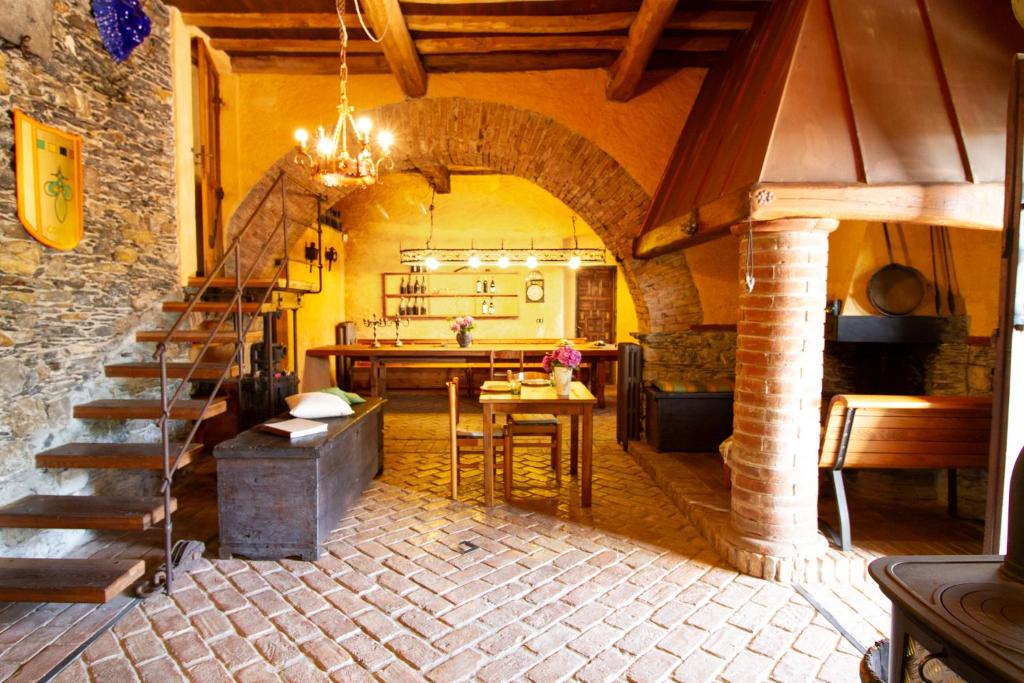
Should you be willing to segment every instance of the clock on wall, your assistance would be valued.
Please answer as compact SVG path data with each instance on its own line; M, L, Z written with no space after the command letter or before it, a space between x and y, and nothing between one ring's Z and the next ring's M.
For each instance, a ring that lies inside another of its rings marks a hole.
M531 303L543 302L545 290L543 277L539 271L532 271L526 276L525 289L525 298L526 302Z

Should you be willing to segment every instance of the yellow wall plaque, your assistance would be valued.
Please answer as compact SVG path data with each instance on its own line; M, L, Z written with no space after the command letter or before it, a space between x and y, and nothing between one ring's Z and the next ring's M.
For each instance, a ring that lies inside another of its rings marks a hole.
M38 241L48 246L69 251L79 243L83 235L83 171L80 136L64 132L36 121L15 109L14 117L18 215L25 229Z

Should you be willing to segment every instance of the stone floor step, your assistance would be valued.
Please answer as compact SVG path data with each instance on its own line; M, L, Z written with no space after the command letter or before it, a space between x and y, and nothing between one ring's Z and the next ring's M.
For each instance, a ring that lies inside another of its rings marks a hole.
M48 450L36 455L36 467L61 468L132 469L163 470L163 448L161 443L94 443L72 442ZM204 446L200 443L192 443L179 463L179 468L186 466L202 453ZM182 443L172 441L170 454L172 461L181 450Z
M70 602L105 603L124 590L143 575L146 563L140 559L107 560L48 558L0 558L0 601L19 602Z
M0 508L0 527L13 528L35 528L143 531L164 519L164 500L160 498L148 498L117 496L93 496L29 495ZM177 507L176 500L171 498L172 513Z
M73 417L83 419L158 419L163 414L160 399L104 399L74 406ZM204 413L205 399L197 399L179 400L170 413L171 419L182 420L196 420L209 418L224 413L227 409L227 401L222 397L213 401Z
M106 377L125 378L160 378L160 364L153 362L129 362L109 365L105 366ZM203 362L198 364L191 380L215 381L219 379L223 370L224 363ZM185 376L192 364L187 362L167 363L168 378L179 379ZM227 377L235 378L239 375L237 365L232 364Z

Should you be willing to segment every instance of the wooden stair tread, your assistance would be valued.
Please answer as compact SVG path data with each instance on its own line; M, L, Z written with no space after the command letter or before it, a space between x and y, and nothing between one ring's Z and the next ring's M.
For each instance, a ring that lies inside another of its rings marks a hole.
M232 311L236 308L230 305L230 302L198 302L192 307L192 312L199 313L221 313L230 307ZM271 303L261 304L257 302L243 302L241 305L243 312L248 314L259 313L269 313L277 310L277 306ZM165 312L184 312L188 307L190 302L184 301L166 301L162 303L162 310Z
M276 282L275 289L287 291L308 292L314 289L313 283L300 280L280 278ZM234 277L224 277L222 278L215 278L211 281L210 288L235 290L236 282ZM273 278L254 278L249 281L247 289L265 289L275 284ZM187 286L193 288L201 288L205 281L205 277L189 277Z
M93 496L29 495L0 508L0 527L19 528L90 529L143 531L164 519L163 499L117 496ZM171 498L172 511L176 510L176 500Z
M159 419L162 412L160 399L104 399L74 406L73 412L74 418L99 419ZM204 415L202 411L206 399L180 399L171 411L170 419L190 420L205 419L224 413L227 409L227 401L223 398L214 399Z
M0 558L0 601L65 602L105 603L124 590L144 574L145 562L140 559L123 559L117 560L46 558Z
M106 377L129 378L158 378L160 374L160 364L156 362L130 362L104 366ZM211 380L215 381L220 378L224 363L203 362L198 364L191 380ZM168 362L167 367L168 378L184 378L192 364L187 362ZM232 363L228 376L234 378L238 376L237 364Z
M48 450L36 455L36 466L54 468L87 468L163 470L163 449L161 443L92 443L72 442ZM192 443L179 463L179 468L189 464L201 453L204 447L202 443ZM181 442L171 442L171 459L174 459L181 448Z
M211 335L208 330L179 330L174 332L171 341L183 343L204 344ZM168 330L143 330L136 333L136 342L162 342L168 336ZM212 343L226 344L236 342L237 336L234 331L214 332ZM254 342L262 339L262 332L252 330L242 338L246 342Z

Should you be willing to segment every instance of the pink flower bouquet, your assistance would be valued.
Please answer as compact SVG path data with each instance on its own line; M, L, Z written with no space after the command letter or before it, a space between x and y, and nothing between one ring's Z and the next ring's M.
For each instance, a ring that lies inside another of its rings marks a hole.
M582 356L580 352L570 346L560 346L553 351L548 353L543 358L542 365L545 371L550 373L554 367L565 367L571 369L577 368L581 364Z
M453 319L450 328L454 333L467 332L473 330L475 326L475 319L471 316L461 316Z

